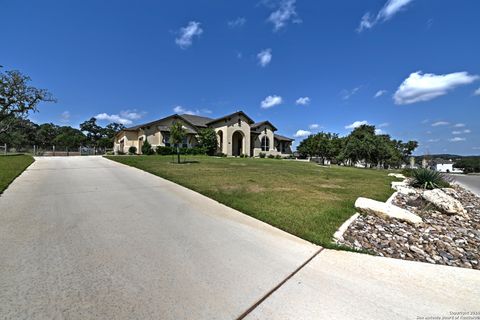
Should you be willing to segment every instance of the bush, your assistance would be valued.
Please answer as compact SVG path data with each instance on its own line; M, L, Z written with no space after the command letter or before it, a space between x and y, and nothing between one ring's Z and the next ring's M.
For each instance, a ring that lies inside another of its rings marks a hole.
M281 159L283 158L279 155L277 155L276 154L275 159Z
M134 146L130 146L128 150L128 153L131 155L133 155L137 153L137 148Z
M118 150L117 153L117 155L125 155L125 152Z
M154 150L152 148L151 144L146 140L143 144L141 150L142 150L142 154L146 155L150 155L154 154Z
M413 177L413 173L414 169L410 168L405 168L400 172L406 177Z
M259 154L260 159L261 158L265 158L266 156L266 154L262 152L260 153Z
M269 159L273 159L276 157L272 154L269 154L268 157Z
M176 154L176 149L172 147L166 146L157 146L155 152L159 155L169 155Z
M430 169L420 168L421 169L416 169L412 171L413 180L412 182L412 186L425 189L430 189L441 188L450 186L449 180L446 176L439 172Z
M217 157L227 157L227 155L221 152L218 152L214 155Z
M242 154L241 153L240 158L248 158L248 155L244 154Z

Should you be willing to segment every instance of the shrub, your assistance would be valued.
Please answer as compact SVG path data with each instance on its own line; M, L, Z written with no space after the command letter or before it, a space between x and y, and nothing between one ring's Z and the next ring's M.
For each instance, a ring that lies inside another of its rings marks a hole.
M175 148L167 146L157 146L155 152L159 155L169 155L176 154L176 152Z
M248 155L244 154L242 154L241 153L240 158L248 158Z
M218 147L217 135L214 129L212 128L207 128L205 129L201 129L198 134L198 138L199 144L202 148L201 147L202 152L196 154L206 154L210 156L215 154L216 151Z
M134 146L130 146L128 150L128 152L131 156L132 155L136 154L137 150L138 149Z
M281 159L283 158L279 155L277 155L276 154L275 159Z
M146 155L150 155L154 154L154 150L152 148L151 144L147 141L145 141L142 146L141 151L142 149L142 154Z
M272 154L269 154L268 157L269 159L273 159L276 157Z
M413 180L412 182L412 186L425 189L430 189L441 188L450 186L449 180L446 176L439 172L430 169L420 168L421 169L416 169L412 171Z
M214 155L217 157L227 157L227 155L221 152L218 152Z
M262 152L260 153L259 154L260 159L261 158L265 158L266 156L266 154Z
M413 173L414 169L410 168L404 168L401 173L405 176L408 177L412 177L413 175Z
M125 152L118 150L117 153L117 155L125 155Z

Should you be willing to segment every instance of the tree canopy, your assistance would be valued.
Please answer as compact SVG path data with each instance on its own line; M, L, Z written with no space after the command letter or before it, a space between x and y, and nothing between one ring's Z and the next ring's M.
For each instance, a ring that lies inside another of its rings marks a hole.
M333 162L340 162L347 165L354 165L361 161L365 166L392 167L399 167L402 163L407 162L409 157L419 144L415 141L409 141L405 143L399 140L392 139L389 135L384 134L378 135L375 132L375 126L363 125L354 129L348 136L341 138L336 134L322 132L312 135L301 141L297 149L300 154L306 157L318 157L323 164L327 159Z

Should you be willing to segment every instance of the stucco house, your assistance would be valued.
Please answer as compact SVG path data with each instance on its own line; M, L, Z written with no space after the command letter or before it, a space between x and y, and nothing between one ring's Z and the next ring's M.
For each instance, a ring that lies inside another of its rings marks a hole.
M114 144L114 148L115 152L128 152L129 147L133 146L137 148L137 152L141 154L141 147L146 140L154 147L159 146L170 146L170 127L174 122L179 121L183 124L187 134L182 146L187 148L197 146L197 135L199 131L204 128L213 128L217 134L218 144L219 145L218 152L224 153L228 156L237 156L244 155L257 157L262 153L270 155L286 157L292 155L291 144L295 140L276 134L277 129L273 124L268 121L255 122L246 114L242 110L237 112L218 118L214 119L206 117L186 114L180 115L176 114L151 122L124 129L116 134Z

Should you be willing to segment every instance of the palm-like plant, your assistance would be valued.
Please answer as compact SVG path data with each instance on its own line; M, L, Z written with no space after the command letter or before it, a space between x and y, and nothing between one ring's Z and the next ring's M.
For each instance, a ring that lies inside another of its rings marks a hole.
M412 171L413 180L411 184L415 187L426 189L432 189L446 187L450 186L449 180L451 180L440 172L424 168L419 168L421 169L416 169Z
M183 125L180 121L175 121L172 125L170 129L170 143L171 143L176 146L177 154L177 163L180 163L180 145L183 141L186 135L186 131Z

